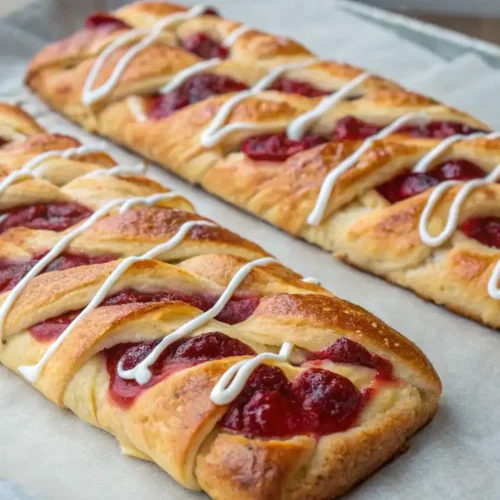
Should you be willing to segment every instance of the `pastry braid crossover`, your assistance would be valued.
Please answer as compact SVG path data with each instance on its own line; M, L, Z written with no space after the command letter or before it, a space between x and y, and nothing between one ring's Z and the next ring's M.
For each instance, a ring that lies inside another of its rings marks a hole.
M198 215L187 200L141 174L141 165L119 165L100 147L83 146L70 137L45 131L20 109L0 105L0 252L0 362L19 374L55 404L71 410L83 420L116 436L123 453L155 462L186 488L204 491L213 499L328 499L341 494L403 450L409 437L428 421L436 411L441 391L440 380L424 354L410 341L361 308L336 297L310 279L304 279L282 265L256 245Z
M500 225L496 166L500 164L500 139L484 124L470 116L349 65L322 60L293 40L260 32L248 26L219 17L214 10L198 6L190 9L169 3L145 2L131 4L111 14L101 13L90 16L80 32L41 51L31 63L25 82L46 102L86 128L115 140L155 161L188 180L283 229L331 251L345 261L412 290L463 315L495 327L500 327L499 278Z

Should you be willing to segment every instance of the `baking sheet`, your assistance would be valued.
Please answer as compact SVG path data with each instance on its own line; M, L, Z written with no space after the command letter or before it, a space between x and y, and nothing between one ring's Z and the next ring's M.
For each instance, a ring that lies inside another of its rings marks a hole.
M444 392L441 408L433 422L412 439L409 451L348 494L349 499L382 498L387 500L432 498L461 499L496 499L500 497L500 478L497 469L500 459L500 390L496 381L500 379L500 337L497 332L456 316L439 307L422 301L412 294L335 261L326 252L291 237L153 166L150 174L193 201L199 212L212 218L248 238L258 242L292 268L306 276L316 276L337 295L365 307L418 344L431 359L443 380ZM135 500L139 498L179 500L204 499L206 495L185 491L155 465L121 455L114 438L85 424L69 412L58 409L16 376L0 366L0 475L40 499L106 499ZM425 86L426 93L438 92L444 74L447 82L457 73L457 88L448 89L456 101L466 103L475 114L493 116L500 128L498 101L472 98L492 91L500 80L499 73L475 60L461 60L449 66L434 53L400 40L396 35L332 7L331 1L315 1L315 9L300 0L264 1L213 0L224 14L270 31L292 35L324 56L341 57L349 55L355 63L364 62L384 75L404 78L406 83ZM3 70L0 82L0 98L21 99L50 129L88 139L89 135L63 119L47 112L43 105L20 95L19 80L30 55L51 39L70 33L81 23L85 13L116 6L119 2L47 0L11 17L8 26L0 23L0 66ZM119 160L133 162L135 157L111 145L112 154ZM0 500L18 498L18 488L0 489ZM481 65L481 79L476 80L468 64ZM468 96L459 91L463 84Z

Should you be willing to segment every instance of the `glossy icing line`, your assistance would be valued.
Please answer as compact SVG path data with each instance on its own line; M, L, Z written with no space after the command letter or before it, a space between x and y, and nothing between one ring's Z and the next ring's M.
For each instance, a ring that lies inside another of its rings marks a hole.
M126 103L130 111L134 117L137 122L142 123L147 122L148 118L144 111L144 105L143 107L142 97L138 96L130 96L126 98Z
M102 303L106 298L112 288L124 273L136 262L153 259L179 245L184 239L192 228L202 226L215 227L216 224L206 221L188 221L181 226L175 234L167 241L156 246L152 249L140 256L133 256L125 258L113 271L104 282L89 303L68 326L56 340L50 346L36 365L19 367L19 372L28 380L33 383L38 380L44 367L55 352L76 327L88 314Z
M431 247L437 247L445 243L452 235L458 225L461 207L471 192L477 187L496 182L500 179L500 165L497 165L494 170L483 179L474 179L466 182L454 180L445 181L434 187L428 199L419 221L419 234L423 243ZM457 193L450 207L444 229L437 236L431 236L427 229L430 217L436 205L440 200L445 192L451 187L458 185L463 185Z
M246 359L239 362L230 367L222 376L212 390L210 396L212 401L218 405L227 405L234 401L244 388L248 380L256 368L261 364L267 361L287 362L294 346L291 342L285 342L282 346L278 354L268 352L259 354L251 359Z
M368 78L372 75L366 72L359 75L339 89L321 100L317 106L311 110L304 113L296 118L288 125L286 133L289 139L294 140L299 140L305 134L312 124L316 121L326 112L336 106L336 105L347 97Z
M96 222L110 213L114 209L132 200L124 198L111 200L93 214L73 230L62 237L50 251L32 267L29 271L9 293L0 308L0 341L3 335L6 317L18 297L28 284L34 278L47 266L64 251L69 244L78 236L88 229ZM153 196L156 202L160 200L159 195L154 195L149 197L138 197L131 199L149 205ZM172 191L168 193L163 193L161 199L169 199L178 195Z
M42 169L46 161L56 157L69 159L75 156L81 156L94 153L102 153L107 152L104 145L100 147L82 146L73 148L69 148L65 150L57 150L47 151L35 156L28 161L18 170L11 172L0 182L0 194L2 194L6 188L19 179L25 177L42 177L43 173Z
M127 370L123 368L122 359L118 365L118 375L125 380L133 380L142 385L147 383L151 378L151 373L150 368L158 359L166 348L176 341L192 333L203 326L208 322L213 319L221 312L241 283L255 267L262 266L277 262L274 258L268 257L264 257L250 262L241 267L232 278L226 288L213 307L184 324L176 330L163 338L161 342L149 353L147 357L131 369Z
M420 159L412 170L421 173L426 172L433 162L435 160L454 144L460 141L470 141L479 138L492 139L496 139L500 137L500 132L487 133L481 132L466 135L456 134L449 137L440 142L437 146L427 153L424 157Z
M117 166L107 169L100 169L87 173L79 178L85 178L105 176L122 176L142 174L146 174L147 167L145 162L141 162L134 166Z
M222 60L219 58L212 58L212 59L201 61L194 64L182 70L178 73L164 86L160 88L158 92L161 94L166 94L173 91L179 87L187 80L196 74L200 73L221 63Z
M303 282L312 284L316 285L320 285L320 281L317 279L313 277L306 277L302 279Z
M272 70L249 89L241 91L227 100L219 109L211 122L201 135L201 144L205 147L213 147L224 137L233 131L244 130L262 130L267 129L267 125L263 124L244 122L240 122L224 125L226 121L236 105L248 98L268 88L280 75L289 70L302 68L314 63L317 59L309 59L296 63L292 63L279 66Z
M207 10L207 6L203 5L198 5L185 12L180 12L169 15L158 21L150 30L146 29L134 29L119 36L98 55L85 81L81 98L82 102L85 106L89 106L103 98L111 92L116 86L120 78L130 63L140 52L154 43L161 37L163 29L174 23L196 17L202 14ZM113 53L120 48L134 41L135 40L140 40L127 50L117 63L108 79L99 86L94 88L94 85L100 73L106 62Z
M435 187L430 194L419 221L419 234L422 241L425 245L432 247L437 247L445 243L452 235L457 228L459 223L460 211L463 204L472 191L478 187L497 182L500 178L500 164L483 179L473 179L466 182L452 180L443 182ZM432 236L428 231L429 219L436 205L441 199L444 193L450 188L457 185L463 185L456 194L450 207L444 228L439 234ZM500 259L496 264L494 269L488 281L487 288L489 296L496 300L500 300L500 291L498 284L500 277Z
M253 29L248 26L244 25L241 25L230 33L223 42L223 46L227 48L229 48L233 46L237 39L238 39L243 35Z
M374 141L382 139L390 135L409 122L416 122L429 121L424 115L416 113L410 113L402 116L376 134L366 139L356 151L344 160L334 169L328 173L321 186L319 194L314 207L307 219L308 224L313 225L317 225L321 223L333 189L340 176L355 165L360 159L363 154L371 147Z

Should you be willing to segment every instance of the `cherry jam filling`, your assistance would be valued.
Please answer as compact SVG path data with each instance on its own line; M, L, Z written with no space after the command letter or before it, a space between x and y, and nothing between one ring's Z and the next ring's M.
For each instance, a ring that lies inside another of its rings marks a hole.
M92 213L90 209L77 203L50 203L46 204L37 204L26 207L17 208L10 211L5 219L0 224L0 232L3 232L11 228L20 226L31 229L49 230L59 232L73 226L83 220L89 217Z
M376 370L378 379L393 380L393 370L392 363L388 360L375 354L371 353L364 347L360 344L347 338L343 337L331 344L312 354L311 360L329 360L336 363L344 363L367 367Z
M225 59L229 56L229 49L225 47L204 33L195 33L183 39L181 43L182 48L204 59L210 59L214 58Z
M496 248L500 248L500 218L494 217L487 217L483 218L473 218L469 219L460 225L459 228L467 237L474 239L485 245Z
M297 153L314 147L327 142L327 139L317 135L307 134L299 140L294 140L288 139L285 133L277 134L266 134L250 137L243 141L241 149L248 157L254 160L259 161L281 162Z
M277 78L274 82L270 88L270 90L282 91L283 92L297 94L307 97L320 97L325 96L330 94L330 92L322 90L309 83L292 79L282 78Z
M355 424L363 405L363 397L349 379L329 371L315 368L307 370L291 383L280 368L264 365L260 365L251 376L244 389L230 407L220 423L224 429L234 431L249 437L286 437L301 434L322 435L346 430Z
M384 127L363 121L352 116L346 116L338 121L336 124L332 134L332 140L338 141L349 140L363 140L379 132Z
M180 109L203 100L212 96L241 91L247 88L243 83L226 76L207 73L200 73L188 79L180 86L176 89L166 94L155 96L154 103L148 114L148 118L154 120L165 118Z
M255 355L253 349L237 339L232 338L220 332L213 332L186 339L182 339L170 345L150 368L152 373L152 379L146 384L140 385L134 380L124 380L118 374L118 365L121 359L124 369L131 369L143 360L158 344L161 339L139 343L132 343L120 344L105 351L106 357L107 369L110 376L109 395L112 401L122 408L128 408L143 391L176 372L204 362L235 356Z
M482 131L459 122L445 121L431 121L422 125L407 125L400 128L397 133L404 133L410 135L411 137L426 138L444 139L453 135L458 134L467 135ZM353 116L346 116L337 122L332 134L332 140L364 140L374 135L386 127L364 121Z
M104 12L98 12L91 15L85 20L84 24L84 28L88 30L99 30L103 34L108 34L120 29L130 28L130 26L126 23L120 19L109 14Z
M419 194L443 181L450 180L456 180L465 181L473 179L485 177L486 173L477 165L465 159L448 160L440 164L435 167L427 173L421 173L408 171L404 172L387 182L377 187L377 191L391 203L394 203Z
M35 254L30 260L22 261L16 261L8 259L0 259L0 293L10 290L27 274L46 253ZM42 272L67 269L84 265L105 263L116 258L112 256L100 256L94 257L82 254L63 253L58 257L46 268Z
M288 139L285 133L267 134L249 137L242 143L241 150L250 158L257 161L274 161L279 162L284 161L292 155L328 141L325 137L310 134L297 141ZM385 127L383 126L367 122L351 116L346 116L337 122L332 133L331 140L338 141L344 141L351 140L362 141L380 132ZM432 138L445 138L456 133L470 134L478 131L457 122L440 122L436 121L423 125L411 125L403 127L398 131L409 134L415 137ZM401 193L405 193L405 197L413 196L434 185L432 180L425 174L420 174L408 181L409 186L404 185L401 189ZM275 83L279 88L274 89L292 92L292 90L286 90L285 85L289 85L289 89L293 88L295 82L279 78ZM297 89L299 89L303 82L298 82ZM293 82L284 84L280 80L287 82ZM398 198L398 194L394 199Z
M174 291L165 291L153 293L146 293L131 289L126 289L108 298L100 304L101 306L124 305L122 304L137 303L167 302L179 301L187 303L203 311L207 311L214 305L218 298L199 295L195 295ZM250 316L255 310L259 304L260 298L255 296L249 297L235 294L216 318L217 320L231 325L242 322ZM76 310L47 320L31 327L28 331L39 341L51 341L59 336L81 310Z
M464 135L468 135L479 132L485 132L482 130L473 128L463 123L454 121L432 121L421 125L413 125L402 127L398 132L403 132L408 134L412 137L425 138L444 139L453 135L459 134Z

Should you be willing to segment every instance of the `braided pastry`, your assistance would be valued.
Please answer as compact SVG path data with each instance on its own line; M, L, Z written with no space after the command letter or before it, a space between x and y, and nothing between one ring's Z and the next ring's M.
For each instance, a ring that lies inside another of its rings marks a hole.
M331 251L340 258L480 322L500 328L499 254L500 228L494 169L500 162L500 140L488 127L474 118L348 65L319 60L309 51L292 40L263 33L218 16L215 11L198 6L190 9L166 3L144 2L124 7L111 15L100 13L88 18L82 31L41 51L31 63L25 82L53 107L88 128L125 145L234 204L291 233ZM439 196L429 189L440 183ZM463 202L452 205L458 191ZM446 226L444 237L435 239Z
M87 422L117 437L123 453L155 462L186 488L205 490L213 498L327 499L344 492L403 449L409 437L430 419L436 411L441 391L440 380L429 362L416 346L363 309L340 299L310 280L302 278L277 262L260 247L197 215L189 201L140 174L138 166L118 166L102 149L83 146L69 136L47 134L22 110L1 104L0 201L3 214L0 224L0 309L1 363L23 376L54 403L71 410Z

